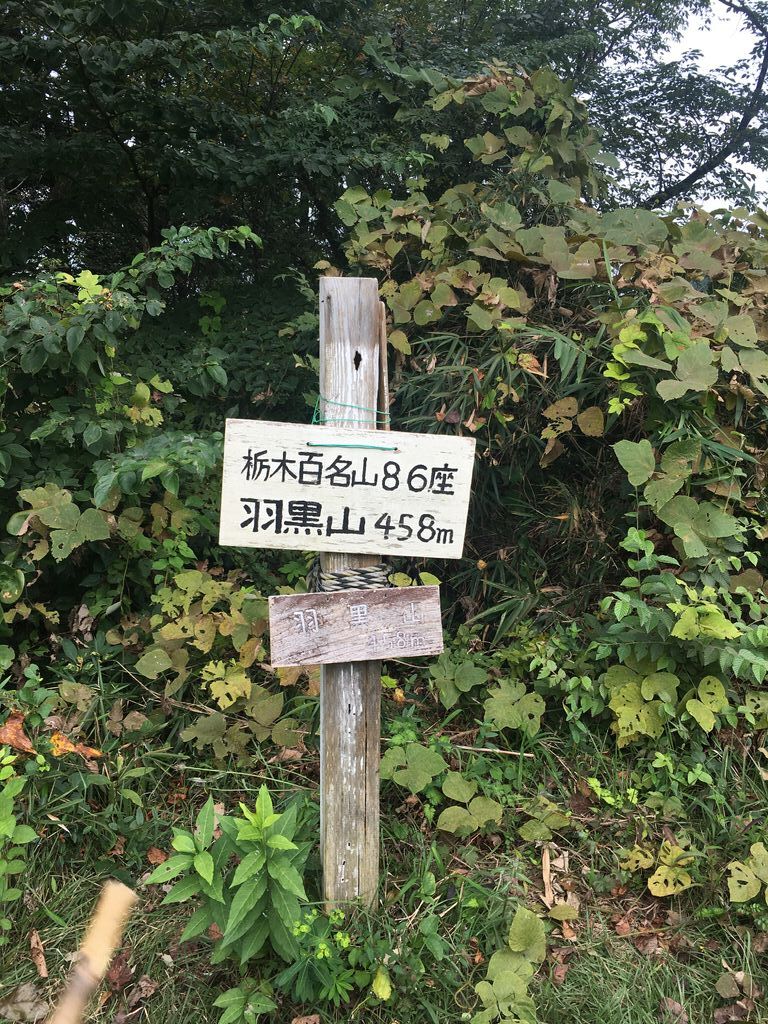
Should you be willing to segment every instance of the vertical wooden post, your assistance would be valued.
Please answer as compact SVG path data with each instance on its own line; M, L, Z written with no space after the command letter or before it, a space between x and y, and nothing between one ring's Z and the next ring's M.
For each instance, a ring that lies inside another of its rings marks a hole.
M378 661L325 665L321 672L320 709L320 763L321 851L325 903L360 899L370 906L375 900L379 869L380 665ZM323 277L320 281L320 412L326 422L371 429L377 427L381 358L381 323L377 281L372 278ZM325 553L320 556L323 570L335 571L377 564L377 556Z

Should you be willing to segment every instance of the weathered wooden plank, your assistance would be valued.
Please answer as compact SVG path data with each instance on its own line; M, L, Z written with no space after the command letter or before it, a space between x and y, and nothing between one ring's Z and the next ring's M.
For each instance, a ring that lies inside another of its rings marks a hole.
M462 553L474 462L475 439L445 435L357 429L339 425L312 426L264 421L231 419L226 422L220 530L221 545L327 551L370 552L421 557L460 558ZM339 405L337 412L346 419L356 411Z
M321 851L324 899L328 905L359 898L369 906L375 902L379 871L379 798L381 662L377 661L324 665L321 670L320 718L320 755ZM320 371L321 413L328 424L343 419L345 427L375 429L380 419L377 414L381 360L380 309L376 279L327 277L320 280ZM378 555L328 552L320 556L323 570L337 571L377 564Z
M443 646L439 586L363 589L321 593L273 596L269 598L270 644L271 664L276 667L376 660L383 658L436 655L442 652Z

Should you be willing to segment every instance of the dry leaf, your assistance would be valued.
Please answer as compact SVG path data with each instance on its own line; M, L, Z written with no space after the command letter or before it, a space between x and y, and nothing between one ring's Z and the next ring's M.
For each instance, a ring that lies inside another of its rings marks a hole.
M107 856L118 857L123 856L125 848L126 836L118 835L115 843L111 850L109 850Z
M131 980L134 973L128 962L129 958L129 951L121 951L114 958L107 972L106 979L109 988L114 992L121 991Z
M312 1014L312 1015L293 1018L290 1024L320 1024L320 1018L318 1014Z
M104 756L103 752L80 743L74 744L61 732L54 732L51 736L52 754L57 757L61 757L69 753L76 753L87 760Z
M725 972L720 976L715 984L715 988L717 992L723 999L736 998L741 994L740 988L734 976L731 972Z
M211 939L215 941L219 940L223 937L223 933L219 927L216 923L211 923L206 932L207 936Z
M741 989L745 996L752 1000L756 1000L762 997L762 990L756 985L752 976L742 971L738 971L734 973L734 979Z
M32 930L30 934L30 941L31 957L40 978L48 978L48 970L44 953L44 947L37 930Z
M19 711L13 711L0 728L0 745L8 745L14 749L27 753L36 753L35 749L24 731L23 726L25 715Z
M734 1021L742 1021L748 1019L754 1006L751 1001L745 1000L741 1000L738 1002L719 1008L714 1011L713 1020L714 1024L729 1024Z
M688 1015L684 1007L678 1002L668 997L665 997L660 1000L659 1009L659 1015L664 1024L688 1024L689 1020Z
M156 866L165 862L168 858L168 854L156 847L152 846L147 850L146 854L147 860L151 865Z
M45 1017L48 1011L48 1005L37 986L34 982L28 982L16 987L0 999L0 1017L11 1022L35 1022Z
M121 1011L115 1015L114 1024L126 1024L124 1023L134 1016L131 1012L140 1002L149 998L158 989L158 984L144 974L132 989L126 999L126 1009Z
M551 980L556 987L560 987L564 982L567 974L570 968L569 964L560 963L555 965L552 973Z

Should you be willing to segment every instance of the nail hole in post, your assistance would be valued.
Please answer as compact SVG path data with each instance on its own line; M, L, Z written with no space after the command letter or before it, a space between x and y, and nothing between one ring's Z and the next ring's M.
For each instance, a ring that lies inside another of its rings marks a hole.
M362 359L360 352L356 350L353 362L356 371L358 371L361 363Z

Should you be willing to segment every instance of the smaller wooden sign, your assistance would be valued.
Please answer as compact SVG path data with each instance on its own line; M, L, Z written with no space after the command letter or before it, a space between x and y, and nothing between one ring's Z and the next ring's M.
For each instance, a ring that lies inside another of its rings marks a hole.
M442 625L438 585L418 587L347 590L334 592L273 596L269 597L271 664L276 667L378 660L396 657L431 656L443 652Z

